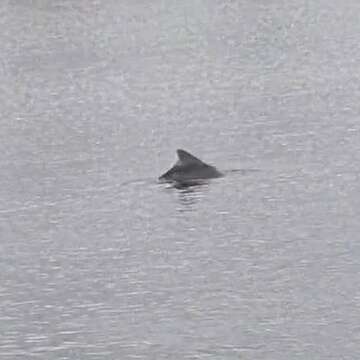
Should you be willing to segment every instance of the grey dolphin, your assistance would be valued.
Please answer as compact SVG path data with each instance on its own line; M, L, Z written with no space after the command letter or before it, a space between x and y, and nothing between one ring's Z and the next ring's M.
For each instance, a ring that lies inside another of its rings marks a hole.
M181 149L177 149L178 160L172 168L159 177L159 180L168 181L172 181L182 183L193 182L191 181L206 179L222 177L224 175L215 168L215 167L207 164L202 161L186 151Z

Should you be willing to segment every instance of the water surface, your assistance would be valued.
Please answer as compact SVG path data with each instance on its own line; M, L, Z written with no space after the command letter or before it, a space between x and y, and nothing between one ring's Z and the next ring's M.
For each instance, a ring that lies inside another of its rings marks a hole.
M0 96L0 359L285 359L355 359L360 355L359 214L360 107L359 103L360 5L358 1L172 1L33 1L4 1L0 6ZM179 190L157 182L157 177L172 165L176 148L184 148L227 173L226 177L198 186Z

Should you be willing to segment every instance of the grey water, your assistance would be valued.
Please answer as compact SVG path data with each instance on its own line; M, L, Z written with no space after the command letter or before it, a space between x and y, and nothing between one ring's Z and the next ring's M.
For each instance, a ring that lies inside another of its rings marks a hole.
M9 0L0 3L0 358L6 360L21 359L155 359L298 359L351 360L360 358L360 206L359 183L360 137L360 2L356 0L232 1L228 0L134 1ZM180 190L156 180L176 159L175 149L183 148L226 173L225 177Z

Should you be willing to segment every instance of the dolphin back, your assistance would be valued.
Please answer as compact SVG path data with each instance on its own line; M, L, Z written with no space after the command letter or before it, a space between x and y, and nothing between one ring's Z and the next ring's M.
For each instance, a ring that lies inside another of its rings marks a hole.
M161 180L180 182L199 179L203 179L218 178L224 175L213 166L205 163L193 155L186 151L178 148L177 152L178 160L175 165L162 175L158 178Z

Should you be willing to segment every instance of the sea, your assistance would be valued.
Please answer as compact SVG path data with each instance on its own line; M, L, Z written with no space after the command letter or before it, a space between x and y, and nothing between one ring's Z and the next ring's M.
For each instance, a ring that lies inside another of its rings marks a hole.
M3 0L0 6L0 359L4 360L147 360L360 360L360 0L316 0L191 0ZM222 171L226 176L183 189L157 179L175 163L177 149L184 149Z

